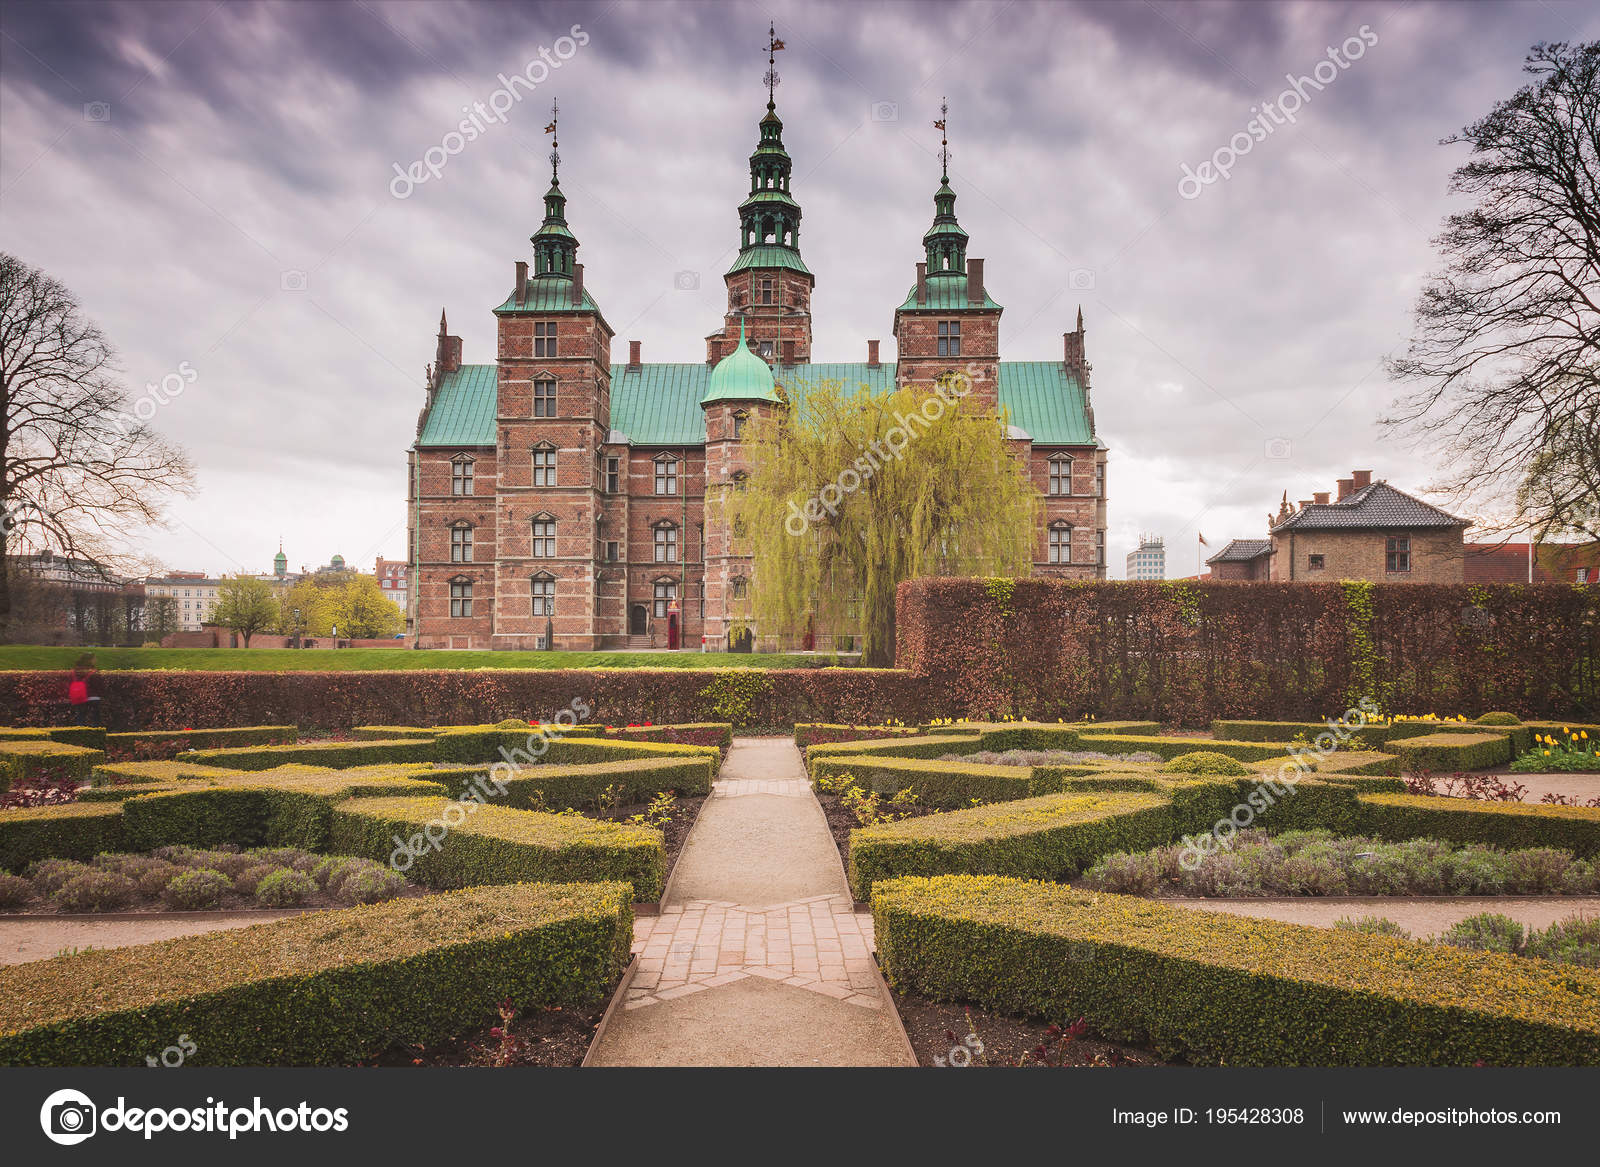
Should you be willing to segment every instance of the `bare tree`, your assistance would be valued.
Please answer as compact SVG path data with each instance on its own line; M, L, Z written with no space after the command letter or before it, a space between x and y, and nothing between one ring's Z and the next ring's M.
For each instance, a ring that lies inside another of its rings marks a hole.
M1420 384L1385 422L1420 439L1444 457L1449 469L1441 488L1511 504L1509 525L1532 527L1540 538L1566 531L1594 535L1600 471L1594 461L1600 442L1600 42L1579 45L1535 44L1524 67L1535 79L1443 144L1468 144L1473 157L1452 174L1451 191L1474 198L1474 208L1449 216L1436 243L1447 265L1429 281L1416 304L1414 334L1406 356L1390 363L1391 376ZM1564 471L1567 457L1581 462Z
M0 563L18 553L47 549L88 565L104 578L133 570L139 562L130 541L135 532L160 523L164 504L173 495L193 492L193 472L185 451L166 441L136 416L116 375L115 350L63 285L12 255L0 253ZM0 642L9 637L12 604L9 572L0 571Z

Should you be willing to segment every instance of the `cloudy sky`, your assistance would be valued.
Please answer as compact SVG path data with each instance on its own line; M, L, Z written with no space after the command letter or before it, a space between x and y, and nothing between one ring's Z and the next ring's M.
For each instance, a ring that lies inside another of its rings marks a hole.
M201 488L147 544L169 568L266 571L281 534L292 567L404 554L405 451L413 437L441 306L473 363L493 361L493 317L542 214L549 99L560 98L564 188L589 286L622 342L641 339L646 360L701 361L704 335L718 325L759 116L768 18L785 41L778 100L804 218L803 255L815 275L815 358L863 361L868 337L892 354L892 313L912 282L937 183L938 103L947 97L958 214L1001 304L1004 358L1057 359L1079 303L1086 317L1098 426L1110 449L1111 575L1144 530L1166 536L1170 575L1195 571L1197 537L1259 536L1282 491L1296 500L1361 467L1410 490L1427 485L1432 468L1375 423L1395 394L1381 365L1408 337L1411 301L1436 259L1428 241L1453 203L1446 180L1466 151L1437 142L1516 90L1529 44L1600 36L1600 9L1590 4L1260 3L550 3L10 3L0 13L0 246L65 282L118 346L132 395L178 372L186 382L154 422L193 453ZM426 181L396 199L393 168L415 163L543 49L559 66ZM1220 151L1227 178L1200 167Z

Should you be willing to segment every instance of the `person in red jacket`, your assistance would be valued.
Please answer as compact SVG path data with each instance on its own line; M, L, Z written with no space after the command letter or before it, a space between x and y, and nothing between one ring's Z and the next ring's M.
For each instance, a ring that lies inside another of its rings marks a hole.
M68 701L71 708L74 725L101 725L100 705L101 701L100 681L94 655L86 652L78 658L70 674L68 688Z

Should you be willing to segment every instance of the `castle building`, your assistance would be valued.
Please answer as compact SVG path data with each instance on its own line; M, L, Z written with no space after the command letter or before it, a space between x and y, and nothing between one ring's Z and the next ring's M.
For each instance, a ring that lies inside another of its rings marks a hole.
M1012 448L1043 497L1033 562L1035 573L1070 578L1105 579L1106 451L1095 432L1081 308L1057 360L1001 360L1001 305L990 296L982 258L969 258L946 162L914 282L892 316L897 360L881 360L878 340L867 340L866 362L814 362L811 308L815 279L800 255L801 208L791 189L791 163L769 85L769 100L749 162L750 190L738 208L740 251L725 275L726 309L719 326L706 337L704 363L645 363L635 339L623 360L613 360L613 334L577 259L579 241L569 227L556 150L531 264L517 260L510 292L496 309L498 340L494 363L468 365L443 313L409 467L410 626L420 647L590 650L625 646L726 649L735 643L738 607L755 569L735 545L723 503L748 471L742 437L745 424L803 398L808 385L834 380L880 393L905 384L930 390L940 377L962 371L972 380L969 400L1007 414Z

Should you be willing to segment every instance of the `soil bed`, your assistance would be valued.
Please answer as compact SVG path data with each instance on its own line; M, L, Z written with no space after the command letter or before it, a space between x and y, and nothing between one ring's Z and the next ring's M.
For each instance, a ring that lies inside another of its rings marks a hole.
M1044 1047L1049 1065L1099 1067L1176 1065L1148 1049L1084 1036L1062 1044L1058 1035L1051 1034L1049 1023L988 1012L973 1006L938 1001L897 992L892 995L921 1067L938 1067L940 1057L948 1067L966 1056L958 1053L952 1062L952 1047L961 1046L971 1052L970 1033L982 1044L982 1053L971 1055L970 1067L1045 1067L1038 1048Z
M586 1007L519 1010L509 1025L512 1040L503 1063L497 1060L502 1048L501 1036L489 1032L502 1026L498 1018L485 1022L481 1027L460 1037L422 1047L397 1043L372 1060L355 1063L362 1066L397 1067L490 1067L502 1064L512 1067L577 1067L582 1063L605 1011L607 1001ZM606 1000L616 991L613 984Z

